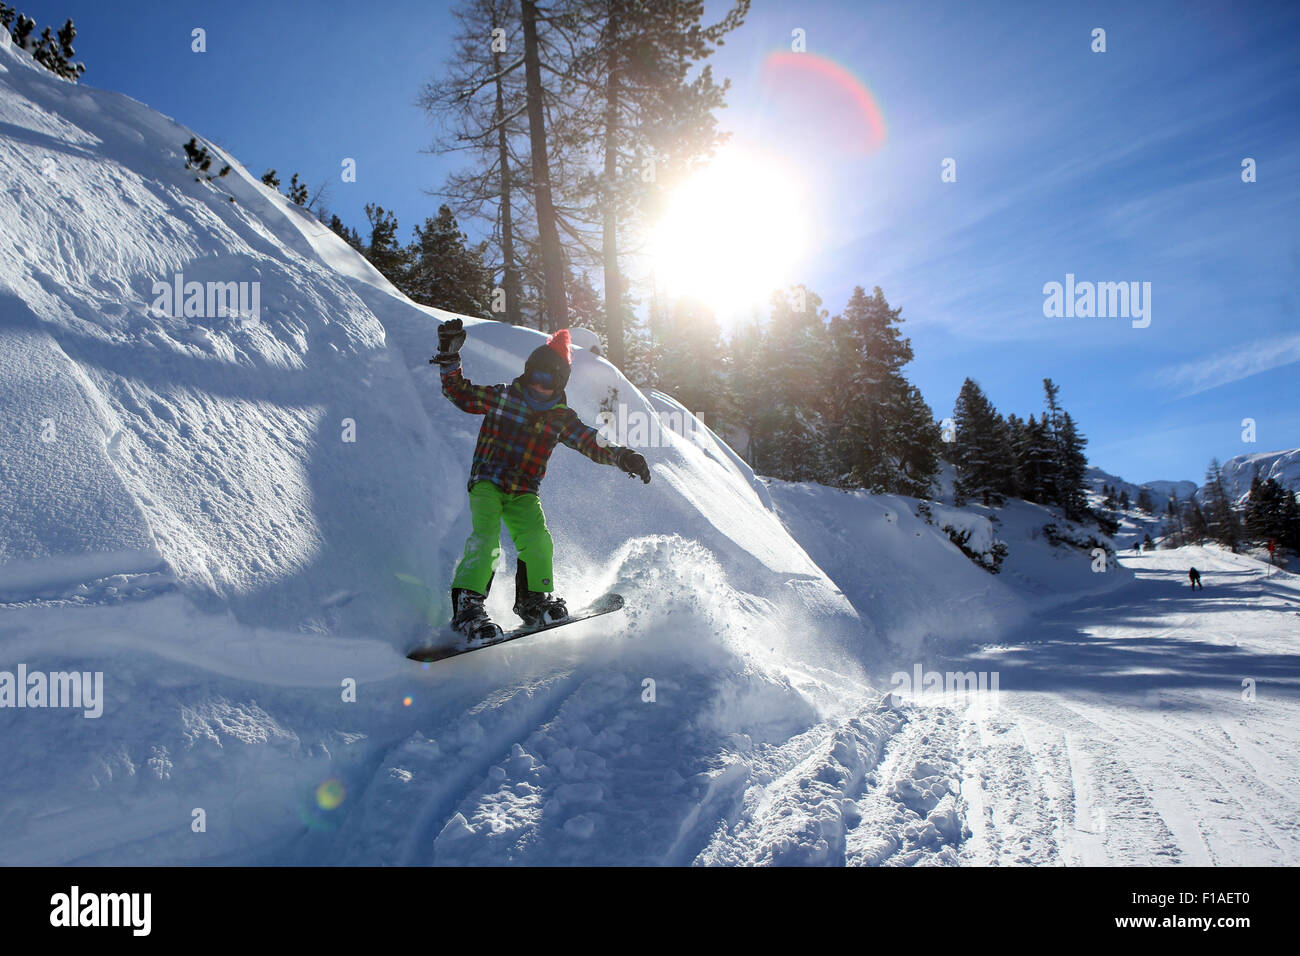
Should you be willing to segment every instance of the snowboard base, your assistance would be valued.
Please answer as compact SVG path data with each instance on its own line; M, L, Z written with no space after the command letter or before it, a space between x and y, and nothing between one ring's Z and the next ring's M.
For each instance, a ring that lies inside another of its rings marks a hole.
M463 636L457 634L449 644L423 645L407 653L408 659L420 662L435 662L495 646L537 633L596 617L621 609L625 603L621 595L611 592L596 599L588 606L571 614L564 620L552 623L514 629L493 640L467 645Z

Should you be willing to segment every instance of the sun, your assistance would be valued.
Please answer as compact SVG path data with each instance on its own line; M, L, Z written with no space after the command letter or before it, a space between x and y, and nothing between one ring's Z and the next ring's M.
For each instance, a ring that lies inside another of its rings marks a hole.
M767 304L773 290L799 280L795 273L805 254L808 237L807 211L809 200L798 173L788 165L756 152L730 148L719 152L709 165L694 174L673 191L650 235L649 250L656 285L671 297L693 299L709 307L721 321Z

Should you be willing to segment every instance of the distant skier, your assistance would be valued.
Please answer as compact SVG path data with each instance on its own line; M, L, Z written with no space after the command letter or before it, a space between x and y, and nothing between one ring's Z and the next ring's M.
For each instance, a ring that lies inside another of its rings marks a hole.
M472 530L452 581L453 628L472 640L489 640L501 634L501 628L490 620L484 605L494 574L494 560L499 551L502 520L518 552L514 611L527 627L568 618L567 604L553 593L553 543L537 493L551 454L560 441L596 462L614 465L647 483L652 479L644 456L629 448L598 442L598 431L583 423L565 403L565 390L571 367L569 330L561 329L528 357L522 374L508 384L474 385L462 375L459 351L467 336L461 320L455 319L438 325L439 353L429 362L439 364L443 394L463 411L483 415L468 482Z
M1201 583L1201 577L1199 572L1195 567L1191 567L1189 571L1189 577L1191 585L1194 590L1198 587L1203 590L1203 586Z

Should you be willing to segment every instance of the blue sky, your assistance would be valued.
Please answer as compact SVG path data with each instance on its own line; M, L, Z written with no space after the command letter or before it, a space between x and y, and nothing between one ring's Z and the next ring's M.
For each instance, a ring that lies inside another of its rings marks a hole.
M755 0L755 11L711 62L733 85L721 121L739 144L781 154L810 187L811 242L797 273L836 313L855 285L879 286L902 314L917 357L908 370L939 418L948 414L964 376L977 379L1001 411L1026 415L1041 408L1041 378L1051 376L1088 437L1091 461L1132 481L1201 477L1208 459L1300 445L1300 293L1300 4L1191 3L1071 5L961 2L885 4ZM397 211L404 237L438 205L424 190L439 186L449 161L422 153L433 133L413 100L448 52L453 25L445 4L420 0L207 3L44 0L15 5L44 25L75 18L89 85L122 91L194 128L256 170L299 171L311 186L330 178L329 206L358 229L368 200ZM808 52L845 67L871 92L889 132L881 148L867 156L845 149L834 97L794 115L764 78L764 57L788 49L795 28L803 30ZM1138 329L1122 318L1050 318L1043 316L1043 283L1064 282L1067 272L1084 282L1151 282L1151 324ZM357 159L358 183L337 181L342 157ZM208 53L190 52L190 29L206 29ZM1244 157L1257 161L1257 183L1240 181ZM1241 441L1243 418L1257 421L1257 444ZM957 182L940 182L940 163L955 159ZM1089 49L1096 26L1106 30L1106 53Z

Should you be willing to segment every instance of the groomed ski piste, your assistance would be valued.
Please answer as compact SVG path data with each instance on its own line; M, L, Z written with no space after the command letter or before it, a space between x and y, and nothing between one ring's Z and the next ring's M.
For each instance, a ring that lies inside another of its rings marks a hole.
M1296 577L1215 548L1108 554L1047 509L1015 501L994 510L904 499L765 480L668 395L641 393L600 357L577 348L568 401L589 424L613 387L630 423L663 413L648 486L559 448L541 492L557 548L558 589L574 607L612 588L627 598L625 611L426 667L404 659L426 625L447 620L447 585L469 528L465 483L478 422L442 398L431 356L443 313L410 303L341 240L210 144L229 176L197 183L180 147L195 133L127 97L56 79L0 34L0 672L102 672L101 715L70 707L0 707L0 865L27 864L604 864L1288 864L1299 862L1300 592ZM464 371L476 383L510 381L542 334L470 318ZM255 283L259 299L236 316L190 315L160 307L157 289L181 281ZM983 690L905 688L894 676L978 673ZM971 532L966 547L984 555L998 539L1010 549L1000 575L978 568L943 528ZM495 619L511 622L509 586L488 598ZM1190 564L1203 571L1205 591L1186 587Z

